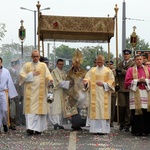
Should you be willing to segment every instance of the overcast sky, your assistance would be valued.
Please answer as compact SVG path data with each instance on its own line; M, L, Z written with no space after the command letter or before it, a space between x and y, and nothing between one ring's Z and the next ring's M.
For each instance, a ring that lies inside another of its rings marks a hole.
M126 37L130 37L130 36L133 31L133 26L137 26L136 32L141 39L145 39L146 42L150 43L150 10L149 8L150 4L150 0L96 0L40 0L41 9L48 7L52 8L49 10L42 11L42 14L51 15L74 16L78 16L101 17L107 17L108 13L112 18L115 14L114 9L116 3L119 9L118 12L118 25L119 31L118 29L119 43L119 52L121 52L122 44L121 46L122 38L122 5L123 1L127 2L126 3L126 18L132 18L133 20L126 19ZM0 23L5 23L7 32L4 38L0 42L0 46L3 44L20 43L18 36L18 30L20 27L20 21L24 19L24 26L26 29L26 38L23 45L34 45L34 13L26 10L21 10L20 7L24 7L33 10L37 10L36 5L38 0L1 0L0 9ZM110 44L111 52L115 53L115 37L113 37ZM75 43L70 45L70 47L79 47L89 45L86 43ZM107 48L107 44L103 44L95 43L94 46L99 44L106 48ZM135 19L140 19L145 21L138 21ZM56 43L56 47L59 46L60 43ZM62 43L66 45L69 43Z

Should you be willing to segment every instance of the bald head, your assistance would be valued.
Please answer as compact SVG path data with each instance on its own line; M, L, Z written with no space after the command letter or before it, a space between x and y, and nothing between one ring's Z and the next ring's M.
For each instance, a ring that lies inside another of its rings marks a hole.
M103 55L98 55L97 58L97 64L100 68L101 67L104 65L105 59Z
M32 57L33 53L39 53L39 50L35 49L33 50L32 51L31 55Z
M33 50L31 56L34 63L37 63L39 61L40 57L40 55L39 50Z
M103 55L98 55L97 58L97 60L103 60L104 62L105 59Z

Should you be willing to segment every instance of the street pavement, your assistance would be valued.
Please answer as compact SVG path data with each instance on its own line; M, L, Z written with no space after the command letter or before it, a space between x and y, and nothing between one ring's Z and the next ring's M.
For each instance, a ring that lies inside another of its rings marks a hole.
M49 125L49 129L40 135L34 135L30 136L26 134L26 131L25 126L17 126L17 130L9 130L8 134L4 132L0 133L0 150L150 150L150 135L145 137L144 136L140 137L131 135L130 132L119 131L117 125L116 125L112 128L111 129L111 133L107 135L96 135L89 133L88 128L83 128L83 130L81 131L74 131L71 129L71 125L65 125L65 130L53 130Z

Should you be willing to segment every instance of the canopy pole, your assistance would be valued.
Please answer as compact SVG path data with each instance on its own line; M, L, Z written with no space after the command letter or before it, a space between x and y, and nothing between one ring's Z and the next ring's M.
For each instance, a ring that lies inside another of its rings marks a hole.
M40 6L39 2L38 0L36 7L37 5L38 18L38 49L40 53L40 22L39 24L40 16L40 10L41 4Z
M117 15L119 7L118 9L117 5L116 3L114 10L115 10L116 27L116 68L118 68L118 15ZM118 79L116 76L116 95L117 109L117 120L119 126L119 107L118 94L119 88Z

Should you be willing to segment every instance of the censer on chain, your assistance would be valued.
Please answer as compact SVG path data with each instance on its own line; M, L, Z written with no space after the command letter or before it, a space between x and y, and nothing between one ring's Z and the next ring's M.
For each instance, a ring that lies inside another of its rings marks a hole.
M53 95L53 87L54 87L52 83L48 88L47 102L51 104L54 100Z

